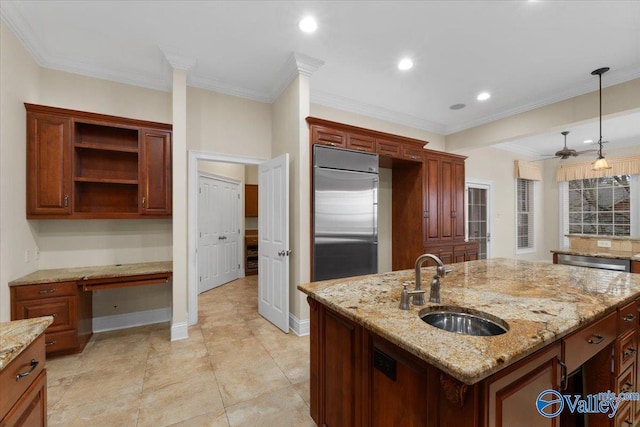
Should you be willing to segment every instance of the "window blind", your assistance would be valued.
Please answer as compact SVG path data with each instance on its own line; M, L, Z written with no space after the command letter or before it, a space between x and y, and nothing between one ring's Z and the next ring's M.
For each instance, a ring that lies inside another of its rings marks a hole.
M518 250L529 249L534 249L534 238L533 191L534 181L525 179L518 178L516 183L517 201L517 232L516 237Z

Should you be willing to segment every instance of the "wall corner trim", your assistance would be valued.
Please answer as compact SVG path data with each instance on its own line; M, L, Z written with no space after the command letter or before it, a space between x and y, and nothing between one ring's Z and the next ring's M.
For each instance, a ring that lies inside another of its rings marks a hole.
M306 336L310 335L310 319L299 319L291 313L289 313L289 324L290 330L292 330L296 335L301 336Z
M273 86L270 97L273 103L298 75L311 76L317 69L324 65L324 61L301 54L300 53L292 52L279 73L279 77Z

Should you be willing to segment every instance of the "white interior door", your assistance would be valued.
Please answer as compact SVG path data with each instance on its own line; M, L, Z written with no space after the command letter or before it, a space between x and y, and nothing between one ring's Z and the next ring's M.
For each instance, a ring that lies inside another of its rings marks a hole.
M200 174L199 179L198 210L198 291L201 293L238 278L240 270L239 257L239 239L240 227L239 223L240 201L239 184Z
M285 154L259 165L259 204L258 231L259 243L258 247L259 265L258 283L259 293L259 314L288 334L289 329L289 256L291 252L289 246L289 155Z

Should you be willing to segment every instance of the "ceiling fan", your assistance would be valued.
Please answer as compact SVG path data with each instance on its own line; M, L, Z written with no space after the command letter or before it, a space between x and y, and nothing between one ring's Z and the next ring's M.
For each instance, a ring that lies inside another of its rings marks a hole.
M552 158L560 158L562 161L570 157L575 157L581 154L593 152L597 152L597 149L590 149L578 151L574 149L567 148L567 142L566 137L571 132L567 131L560 132L564 137L564 147L553 154L545 155L546 157L544 160Z

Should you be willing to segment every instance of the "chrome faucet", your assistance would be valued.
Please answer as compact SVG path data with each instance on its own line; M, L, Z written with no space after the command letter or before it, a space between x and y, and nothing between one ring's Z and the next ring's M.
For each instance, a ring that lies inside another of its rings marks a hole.
M415 265L415 291L421 291L421 274L420 270L422 265L426 259L431 259L437 263L436 275L433 278L430 285L430 297L429 301L435 303L440 303L440 281L439 279L444 277L451 271L445 269L444 263L436 256L431 254L423 254L417 258ZM416 293L413 296L413 305L424 305L424 292Z

